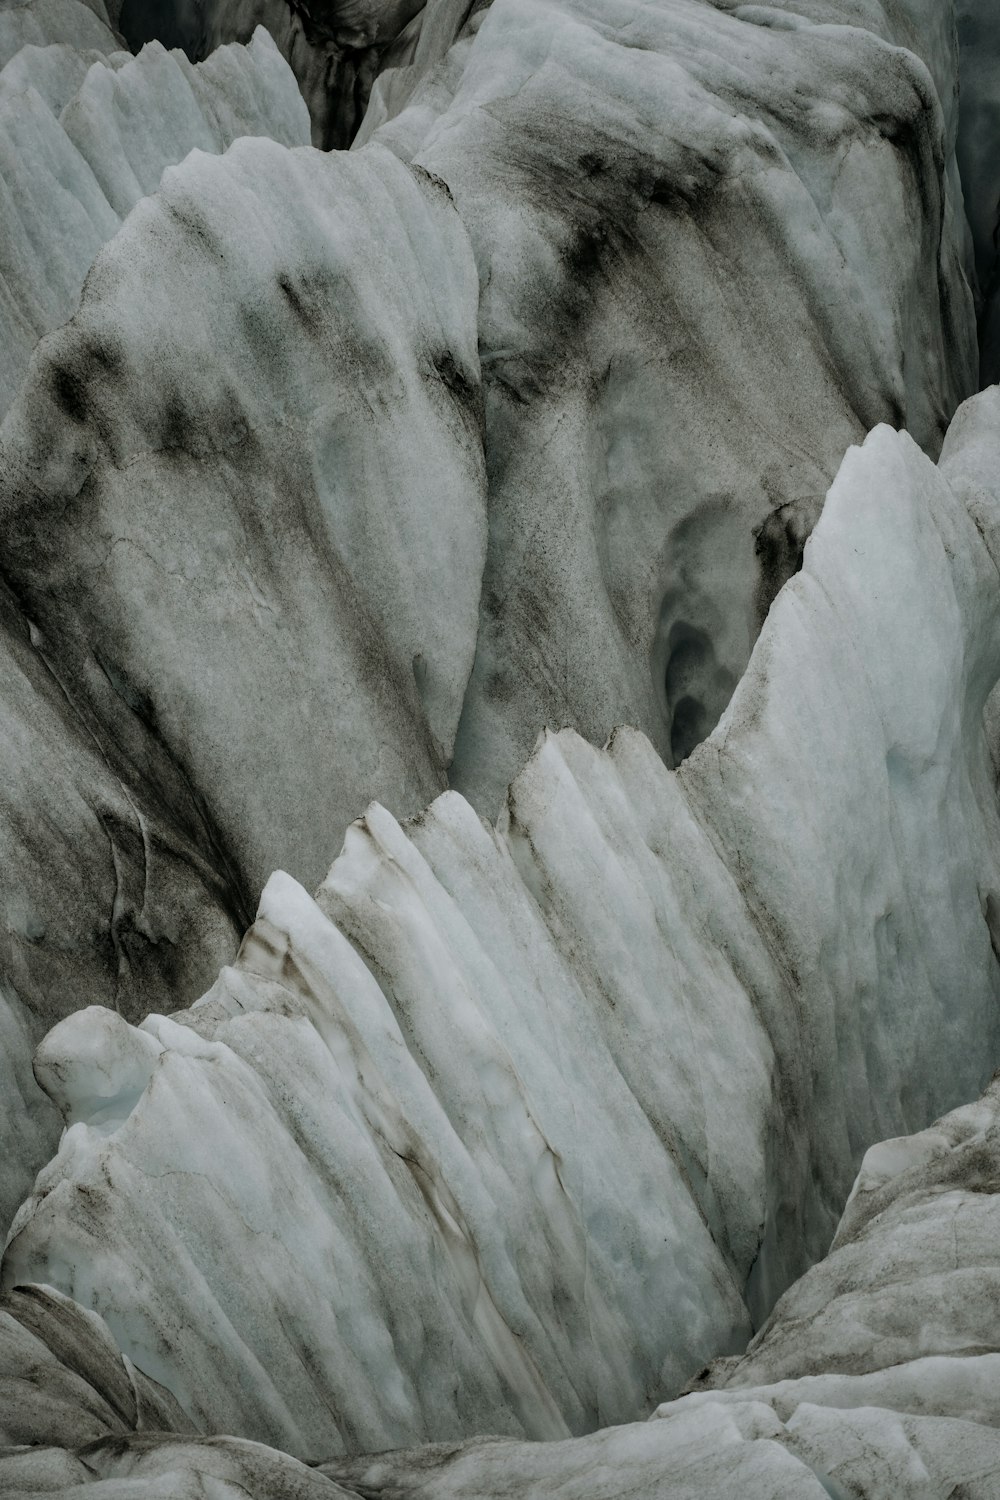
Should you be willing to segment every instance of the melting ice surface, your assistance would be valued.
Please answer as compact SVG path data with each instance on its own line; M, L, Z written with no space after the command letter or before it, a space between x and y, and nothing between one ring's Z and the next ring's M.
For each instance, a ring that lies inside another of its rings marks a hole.
M217 2L170 22L189 53L121 48L149 17L61 0L0 9L0 270L3 562L2 992L5 1247L0 1275L0 1480L3 1492L114 1495L598 1495L995 1496L1000 1486L995 1325L1000 867L994 687L1000 672L1000 396L970 396L991 358L995 28L982 6L828 0L760 7L692 0L337 6L307 22Z

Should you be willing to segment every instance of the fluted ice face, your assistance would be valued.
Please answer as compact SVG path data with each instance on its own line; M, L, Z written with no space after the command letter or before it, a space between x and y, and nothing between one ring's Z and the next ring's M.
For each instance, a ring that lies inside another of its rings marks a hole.
M47 46L23 46L0 72L0 190L4 227L0 256L0 333L6 353L0 377L0 418L4 415L19 388L37 339L65 322L76 309L84 279L99 249L115 235L135 203L158 188L164 168L182 160L192 149L218 154L241 135L266 135L290 146L309 142L308 116L292 76L267 33L259 29L248 46L223 47L198 68L154 42L136 58L117 50L104 57L59 41Z
M406 812L440 788L472 659L485 534L472 259L456 216L441 191L376 150L356 165L284 150L308 139L307 111L269 36L259 31L248 47L226 46L197 68L157 46L99 61L63 42L22 48L0 76L0 175L12 212L4 219L2 308L7 310L6 401L29 380L0 437L5 488L4 707L8 772L4 782L5 999L4 1219L8 1220L54 1142L54 1120L31 1081L30 1052L47 1024L94 998L133 1015L190 1001L229 954L277 855L269 829L291 834L280 861L315 881L352 816L374 790ZM252 759L263 751L276 773L266 781L231 760L251 703L261 718ZM176 689L183 743L171 737L149 652L158 650ZM236 833L201 782L200 753L215 762L243 831ZM26 367L38 339L74 312L92 259L109 239L75 320ZM199 752L183 703L200 693L212 723ZM196 152L116 239L123 219L192 148ZM214 172L210 158L247 133L274 138L243 145ZM287 494L299 495L299 520L270 518ZM206 374L225 346L230 371L191 381L199 359ZM417 564L424 539L438 532L445 540ZM99 609L87 622L78 608L86 595ZM251 783L261 788L256 813L245 805ZM93 503L87 518L74 507L82 490ZM216 501L232 490L228 522ZM38 605L47 593L62 623ZM225 694L238 720L226 730ZM183 632L200 662L179 650Z
M41 635L6 571L0 606L0 698L3 718L2 859L2 1152L6 1165L0 1190L0 1219L7 1222L55 1141L56 1122L31 1078L31 1050L48 1024L93 997L139 1016L158 992L167 1006L177 987L192 995L231 951L240 923L215 871L167 824L149 787L139 795L67 688L64 671L41 648ZM136 202L158 186L162 170L194 147L216 153L248 130L273 134L291 144L308 139L308 116L288 70L263 31L245 47L225 47L198 69L155 45L133 60L93 12L80 5L39 4L0 11L0 200L3 204L0 244L0 416L16 397L39 339L74 314L90 264ZM33 483L17 497L30 507ZM51 457L53 432L41 444Z
M25 48L46 48L51 45L68 44L75 50L86 53L91 50L99 55L111 54L120 48L120 39L112 29L107 11L100 0L91 5L85 0L30 0L30 3L7 3L0 12L0 68L4 68Z
M224 43L248 41L256 25L266 28L290 66L309 110L313 144L323 149L348 147L365 115L370 90L380 69L391 67L396 60L408 57L423 32L433 32L440 49L444 30L450 42L473 5L473 0L324 0L309 5L289 4L284 0L122 0L118 23L133 50L152 39L161 39L196 60L203 59Z
M170 12L183 53L119 45L149 13L35 0L0 10L0 766L0 1217L12 1226L0 1266L0 1491L105 1497L527 1495L795 1496L997 1494L994 1070L1000 1050L1000 818L996 800L1000 655L1000 395L975 397L977 314L988 368L995 251L993 28L985 7L924 0L805 0L762 6L696 0L447 0L298 7L219 0Z
M934 457L956 404L975 388L974 314L965 272L970 256L955 163L957 55L949 16L924 0L893 8L844 3L791 7L715 6L687 0L653 6L495 0L436 69L412 63L417 80L401 114L384 121L398 99L387 91L371 135L447 181L477 253L492 528L475 671L467 697L452 780L490 817L543 723L573 725L598 743L621 721L639 726L670 763L678 763L715 724L745 666L764 613L799 556L845 448L881 421L906 427Z
M407 826L373 806L312 900L288 875L273 876L239 958L193 1011L140 1026L90 1010L61 1023L39 1050L35 1072L68 1123L60 1150L17 1217L4 1260L5 1284L44 1282L101 1314L128 1358L170 1392L196 1427L262 1439L306 1458L490 1431L551 1438L627 1419L672 1393L712 1354L733 1350L790 1279L826 1248L864 1143L928 1118L981 1088L997 1050L996 914L1000 901L1000 832L981 711L1000 669L1000 595L996 587L1000 405L994 393L963 407L939 469L906 436L881 428L844 460L798 574L780 594L724 721L678 774L665 769L641 734L622 730L602 752L569 733L545 738L511 789L499 831L492 832L451 792Z
M40 727L35 693L22 708L22 674L7 683L25 779L12 789L5 880L19 914L11 952L50 1018L94 997L146 1009L158 984L189 984L211 955L217 968L275 861L316 882L348 821L373 790L402 813L415 810L442 786L473 655L486 523L479 417L475 268L458 220L444 190L376 148L363 158L331 158L247 139L220 159L194 152L133 215L94 266L77 317L40 347L24 390L0 433L6 576L31 624L28 666L70 729ZM86 829L53 887L22 819L31 793L41 811L59 800L42 761L58 745L57 787L72 788ZM98 862L106 907L79 873L82 859Z

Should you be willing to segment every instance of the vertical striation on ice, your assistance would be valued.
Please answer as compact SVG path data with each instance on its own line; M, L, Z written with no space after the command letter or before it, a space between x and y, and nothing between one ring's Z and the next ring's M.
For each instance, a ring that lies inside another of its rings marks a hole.
M1000 598L996 586L1000 400L994 391L963 407L937 468L908 436L881 427L844 459L798 573L780 593L722 723L679 772L668 771L639 732L622 729L601 752L571 732L543 736L493 832L452 792L405 825L373 805L312 900L287 874L272 877L238 959L191 1012L145 1020L136 1037L108 1022L106 1044L78 1017L61 1023L40 1053L39 1076L73 1123L16 1219L3 1263L4 1286L45 1281L102 1316L130 1360L169 1391L199 1428L259 1437L307 1458L491 1431L550 1438L632 1418L678 1388L712 1353L731 1351L792 1279L826 1249L862 1152L874 1137L914 1128L982 1088L1000 1046L992 916L1000 889L1000 829L981 711L1000 669Z

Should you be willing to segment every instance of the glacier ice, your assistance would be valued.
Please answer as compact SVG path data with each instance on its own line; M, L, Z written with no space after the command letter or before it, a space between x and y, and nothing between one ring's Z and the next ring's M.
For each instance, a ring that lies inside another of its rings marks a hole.
M411 811L442 785L472 658L486 524L480 433L475 271L461 226L444 189L377 147L362 158L242 138L223 157L194 152L142 201L94 263L76 316L40 344L20 396L0 431L0 500L7 536L5 570L44 655L138 780L212 830L195 834L240 899L251 899L277 858L313 882L367 789ZM241 732L248 711L257 717L252 740Z
M979 482L1000 453L1000 392L964 406L936 468L909 437L882 426L846 456L796 575L779 595L723 721L678 773L667 770L639 732L621 729L601 752L570 731L543 736L493 831L452 791L406 825L373 805L312 899L289 875L273 875L237 960L190 1012L97 1026L78 1014L52 1031L39 1055L38 1078L71 1123L15 1220L3 1261L3 1284L47 1283L101 1316L130 1360L170 1392L199 1429L262 1439L304 1458L495 1431L546 1439L624 1421L674 1392L713 1354L735 1350L785 1286L826 1248L866 1141L910 1128L979 1091L997 1054L998 984L991 930L1000 884L1000 829L981 711L1000 669L999 492Z
M1000 169L994 144L1000 121L1000 20L994 7L983 0L956 0L956 18L961 49L961 109L958 155L965 189L965 204L975 247L976 287L980 328L981 380L984 385L995 382L1000 374L1000 256L997 237L1000 226Z
M28 0L13 4L8 1L0 10L0 69L4 67L27 47L41 48L68 42L80 52L92 51L101 54L112 53L119 49L120 40L110 24L110 17L101 0L92 4L85 0Z
M83 282L97 254L140 199L156 190L165 167L181 161L193 148L217 154L241 135L267 135L291 147L309 141L308 116L293 79L268 34L259 28L247 47L226 46L197 68L154 42L135 58L118 50L105 57L60 42L22 47L0 72L0 200L5 231L0 249L0 332L6 355L0 371L0 418L14 400L36 342L75 313Z
M285 0L122 0L117 23L133 48L153 39L167 40L172 47L182 48L195 61L211 55L222 43L247 41L257 24L267 29L290 66L309 109L313 144L324 149L348 145L363 117L372 86L381 66L389 66L397 48L413 46L423 29L440 34L449 21L457 31L463 17L453 13L468 13L475 0L320 0L320 4L289 3Z
M1000 913L1000 389L964 400L996 371L998 33L988 0L411 0L0 1L0 745L0 1220L0 1493L80 1497L449 1496L983 1497L1000 1494L996 1232Z
M337 158L244 137L223 157L194 150L131 215L95 260L76 316L41 342L0 434L0 491L10 623L2 644L13 661L4 691L12 763L23 767L3 830L10 987L49 1023L92 998L147 1009L158 990L168 1008L191 1001L233 949L259 889L276 861L314 883L350 819L374 791L403 812L414 811L442 786L473 658L486 525L472 255L445 191L383 150ZM69 855L44 857L26 827L30 807ZM31 1091L30 1076L7 1099L6 1139L24 1129L17 1094ZM21 1163L4 1188L6 1222L28 1185ZM216 373L192 384L191 361ZM49 1151L25 1153L30 1173ZM253 737L243 733L248 711L258 719Z
M0 1443L13 1447L38 1447L71 1450L108 1436L141 1431L193 1432L193 1427L170 1396L139 1371L120 1352L102 1320L48 1286L22 1286L9 1293L0 1305ZM7 1495L12 1485L0 1462L1 1491Z
M182 1436L180 1413L164 1409L164 1395L152 1389L167 1436L131 1426L120 1414L92 1416L93 1394L74 1391L76 1411L49 1375L66 1406L49 1430L60 1446L0 1453L0 1481L48 1490L69 1479L93 1485L115 1478L114 1495L148 1496L166 1475L173 1495L200 1495L205 1475L242 1493L314 1496L458 1497L481 1500L549 1492L587 1500L608 1494L754 1500L865 1496L930 1500L951 1493L992 1500L1000 1480L997 1329L983 1321L982 1295L995 1268L1000 1088L995 1082L975 1104L962 1107L915 1136L885 1142L868 1151L832 1251L783 1299L745 1357L719 1361L701 1374L696 1391L658 1408L653 1421L609 1428L587 1437L533 1444L495 1438L330 1460L311 1470L251 1442ZM967 1317L978 1310L977 1348L934 1350L934 1328L953 1346L948 1316ZM62 1328L85 1317L66 1300L33 1288L15 1304L25 1317L43 1300L59 1308ZM70 1421L104 1427L106 1434L74 1455ZM87 1341L102 1337L99 1321L90 1313ZM37 1398L24 1406L30 1420L39 1410ZM927 1305L938 1310L930 1325L921 1315ZM58 1357L67 1348L49 1333ZM926 1256L921 1229L931 1234Z
M26 617L14 576L5 568L0 600L0 678L6 774L0 787L3 927L0 1079L0 1221L6 1225L55 1141L55 1121L31 1078L31 1052L46 1028L86 997L117 1004L135 1016L158 993L167 1006L177 986L190 997L231 952L241 921L227 904L220 880L156 804L155 788L135 788L68 693L65 670L42 648L37 622ZM73 315L91 263L137 202L158 187L163 170L196 148L215 154L246 133L268 134L292 146L309 140L308 113L269 35L260 30L246 47L226 46L198 68L154 44L133 60L93 11L66 0L0 10L0 345L0 418L16 399L38 341Z
M965 275L969 241L954 162L956 53L949 27L927 1L893 7L811 4L810 23L783 30L764 23L782 8L712 6L693 0L641 7L630 0L495 0L393 119L372 115L372 136L446 180L474 244L482 286L480 316L492 519L475 670L467 697L451 781L490 817L543 723L572 725L598 743L621 721L639 726L671 763L681 760L715 723L745 665L763 615L797 558L846 447L882 420L907 427L934 457L956 404L976 387L972 303Z

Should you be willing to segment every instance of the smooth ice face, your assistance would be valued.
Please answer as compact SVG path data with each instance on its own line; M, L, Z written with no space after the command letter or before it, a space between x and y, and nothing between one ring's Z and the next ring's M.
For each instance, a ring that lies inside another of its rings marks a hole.
M237 962L190 1013L144 1021L133 1046L116 1023L100 1039L73 1018L48 1038L40 1074L76 1121L15 1222L4 1260L4 1284L47 1282L102 1316L129 1359L168 1390L199 1428L254 1435L305 1457L496 1431L550 1438L633 1417L739 1338L791 1279L826 1248L862 1152L874 1137L918 1125L980 1088L1000 1050L992 915L1000 888L1000 831L981 711L1000 669L1000 601L996 588L1000 396L993 392L963 407L939 469L906 436L881 428L845 459L797 576L782 590L723 723L679 773L669 772L637 731L620 731L602 752L570 732L543 737L492 833L453 792L404 827L377 805L353 829L314 901L286 874L272 877Z
M845 449L881 421L907 428L934 457L953 409L976 385L975 317L965 273L970 257L955 164L957 54L949 15L926 0L892 7L815 1L801 15L784 7L716 6L692 0L640 6L629 0L494 0L435 69L418 60L386 77L358 140L377 139L446 180L474 244L481 279L480 344L484 370L491 526L475 672L467 696L451 781L491 818L542 724L571 725L598 744L622 721L641 727L670 764L678 764L711 729L726 706L775 592L793 570Z
M958 153L965 193L965 206L973 237L978 288L977 307L980 322L981 384L988 385L1000 378L1000 263L997 234L1000 227L1000 165L996 144L1000 134L1000 17L989 0L956 0L955 9L961 52L961 108Z
M147 1034L128 1025L122 1017L102 1006L91 1006L74 1013L48 1034L35 1053L34 1074L69 1126L81 1120L111 1130L124 1121L150 1081L162 1046Z

